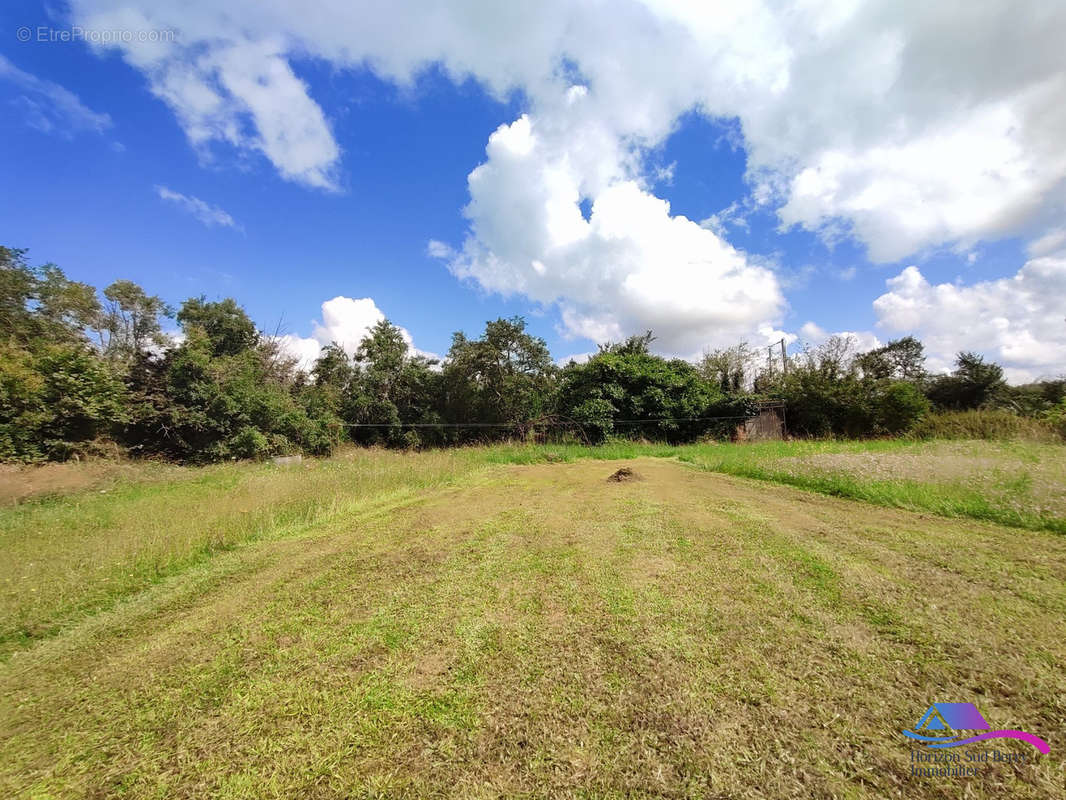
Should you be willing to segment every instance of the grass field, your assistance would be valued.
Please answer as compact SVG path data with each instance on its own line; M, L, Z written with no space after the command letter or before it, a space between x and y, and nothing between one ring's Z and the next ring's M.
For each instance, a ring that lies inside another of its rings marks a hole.
M612 444L599 449L509 446L412 454L352 450L330 460L285 467L236 463L201 469L80 465L45 476L13 470L0 474L0 582L0 796L7 797L911 797L1066 797L1066 448L1049 445L941 442L793 443L740 446ZM1028 761L985 765L977 778L915 777L903 735L933 701L974 702L994 728L1025 728L1049 741L1049 756L1018 742L995 745ZM643 479L615 484L605 478L624 465Z

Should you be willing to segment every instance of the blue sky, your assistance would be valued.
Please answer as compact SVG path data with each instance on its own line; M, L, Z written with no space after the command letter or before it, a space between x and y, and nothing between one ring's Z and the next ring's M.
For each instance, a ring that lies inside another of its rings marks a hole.
M205 1L178 13L152 0L80 0L67 7L17 3L0 11L0 181L0 239L97 286L128 277L175 304L190 295L235 296L265 331L280 328L305 355L338 329L350 333L379 311L406 329L418 349L443 355L455 329L477 334L487 319L521 313L557 357L593 351L598 341L653 327L663 352L687 357L742 339L761 345L784 335L793 350L844 331L861 347L911 332L926 340L933 368L944 368L957 349L976 349L1005 364L1016 381L1066 371L1061 303L1066 294L1061 218L1065 166L1051 144L1064 120L1033 112L1032 88L1063 85L1063 62L1030 40L1013 84L966 76L966 57L997 41L998 15L982 12L949 43L927 41L938 20L902 13L888 28L905 46L875 58L886 15L875 8L809 24L856 46L848 52L836 41L804 53L801 32L785 28L774 10L708 28L711 7L669 8L620 1L607 39L577 4L546 4L528 21L442 7L434 21L396 6L392 17L370 9L316 28L296 4L262 22L250 3L234 29ZM70 32L75 25L98 31L174 30L177 41L159 45L42 41L37 28ZM922 46L941 87L910 73ZM338 296L372 301L332 309L329 320L321 304ZM796 38L785 60L764 43ZM19 26L31 28L30 42L18 41ZM657 61L641 65L641 47ZM501 48L500 25L513 41Z

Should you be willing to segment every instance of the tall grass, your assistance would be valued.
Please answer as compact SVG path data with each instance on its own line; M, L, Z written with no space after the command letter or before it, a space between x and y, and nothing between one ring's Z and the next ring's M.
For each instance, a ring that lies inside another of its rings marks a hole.
M1025 440L1041 442L1062 442L1062 435L1047 421L1021 416L1005 410L970 410L968 411L942 412L927 415L912 429L911 434L916 439L969 439L992 440Z

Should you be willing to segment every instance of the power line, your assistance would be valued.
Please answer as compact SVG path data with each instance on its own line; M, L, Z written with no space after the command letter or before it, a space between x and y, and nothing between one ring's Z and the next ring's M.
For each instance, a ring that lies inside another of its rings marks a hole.
M550 427L579 426L583 424L575 421L538 421L534 420L526 422L505 422L501 423L483 422L449 423L429 423L425 422L417 423L345 423L346 427L361 428L386 428L405 427L450 428L475 427L480 428L501 428L525 426ZM736 415L734 416L655 418L643 419L620 419L612 420L612 424L640 424L670 422L701 422L751 419L754 415Z

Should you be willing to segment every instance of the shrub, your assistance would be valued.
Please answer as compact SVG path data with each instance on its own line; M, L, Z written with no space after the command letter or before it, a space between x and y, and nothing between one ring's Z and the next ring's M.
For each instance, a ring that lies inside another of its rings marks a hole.
M1057 434L1061 438L1066 440L1066 399L1063 399L1043 415L1043 421L1047 423Z
M262 458L270 451L270 443L266 437L256 429L249 426L244 426L227 442L228 450L232 457L245 459Z
M903 381L893 381L886 384L878 386L873 397L874 424L876 432L892 435L897 435L911 428L929 412L930 402L914 384Z
M1051 421L1021 417L1011 412L1000 410L970 410L968 411L940 412L927 415L910 430L913 437L924 439L973 439L1002 440L1021 439L1037 441L1059 441L1064 437Z

